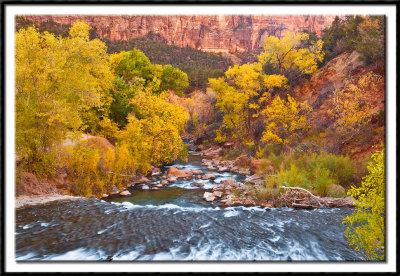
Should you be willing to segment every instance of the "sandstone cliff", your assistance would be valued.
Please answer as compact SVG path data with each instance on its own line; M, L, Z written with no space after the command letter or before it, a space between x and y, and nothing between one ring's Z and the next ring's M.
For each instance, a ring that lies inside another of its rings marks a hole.
M96 29L97 35L101 38L113 41L127 40L152 34L158 34L166 43L184 47L190 47L204 51L232 53L243 52L261 47L263 39L269 35L281 36L285 30L298 32L306 29L316 33L321 37L323 29L331 25L335 16L309 15L276 15L272 16L266 15L168 15L164 16L148 15L115 15L111 16L79 15L24 15L25 18L30 20L37 24L48 21L53 21L60 24L71 25L78 19L83 20Z

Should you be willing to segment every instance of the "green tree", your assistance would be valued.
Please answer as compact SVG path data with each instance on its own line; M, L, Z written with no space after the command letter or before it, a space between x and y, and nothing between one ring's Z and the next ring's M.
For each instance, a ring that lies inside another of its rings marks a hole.
M349 241L350 245L363 254L367 260L372 260L376 259L381 260L385 259L385 183L385 166L384 149L376 152L371 156L371 160L368 164L368 175L364 177L360 188L353 187L347 192L355 201L356 210L353 215L346 217L343 222L347 227L345 234Z
M163 66L163 73L162 71L160 90L163 91L171 89L172 90L179 96L183 96L183 90L189 85L188 78L187 74L180 70L170 65L167 65Z

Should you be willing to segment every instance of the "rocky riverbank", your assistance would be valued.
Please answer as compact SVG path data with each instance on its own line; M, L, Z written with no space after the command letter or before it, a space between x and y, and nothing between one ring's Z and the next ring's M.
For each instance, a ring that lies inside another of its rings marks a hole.
M268 191L267 197L265 194L265 172L273 172L274 168L269 163L263 164L264 170L260 170L261 160L251 158L246 155L240 156L234 160L220 160L222 150L234 146L227 142L223 147L211 147L206 149L202 146L188 145L192 155L204 157L201 160L201 165L205 167L205 171L198 169L179 169L173 165L163 172L158 168L154 168L145 176L137 176L126 189L118 190L115 186L112 193L103 195L104 200L110 196L131 196L130 188L139 188L143 190L159 190L180 181L191 181L191 186L200 188L204 188L204 181L209 181L213 182L217 178L216 174L229 172L245 176L244 181L238 182L234 178L229 178L221 181L212 187L212 189L204 192L203 199L208 202L218 205L223 208L227 207L236 206L286 207L305 209L347 207L353 207L353 200L349 197L344 198L324 197L319 197L304 189L296 187L281 187ZM264 189L264 195L259 195L259 189ZM345 190L338 185L334 185L343 192Z

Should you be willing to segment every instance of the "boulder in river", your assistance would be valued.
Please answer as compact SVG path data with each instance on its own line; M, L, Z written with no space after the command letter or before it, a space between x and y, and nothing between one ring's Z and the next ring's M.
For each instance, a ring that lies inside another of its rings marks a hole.
M180 178L188 177L192 177L193 174L191 170L180 170L175 167L170 167L168 170L167 175L168 173L168 177L174 176Z
M121 196L129 196L132 194L127 190L125 190L119 193Z
M197 182L193 182L192 185L193 186L199 187L200 188L204 186L204 184Z
M177 181L177 177L173 176L169 177L168 176L167 181L170 183L172 183Z
M218 170L218 172L225 172L229 171L229 168L227 167L219 167Z
M199 169L193 169L191 170L194 175L203 174L203 171Z
M209 166L211 166L213 164L212 160L208 159L202 159L202 165Z
M151 188L149 186L145 185L144 184L141 188L143 189L141 190L148 190Z
M213 180L217 177L212 173L205 173L207 174L203 175L202 179L205 180Z
M105 194L102 194L101 198L108 198L109 196L110 195L103 193Z
M206 201L210 202L215 200L215 196L211 193L209 192L205 192L203 196L203 197Z
M156 176L161 175L161 170L158 168L153 168L152 172L152 176Z
M160 182L161 185L164 186L168 185L169 181L168 183L168 180L164 179L163 178Z
M136 184L138 184L147 183L151 181L146 177L142 176L138 178L133 182Z
M212 193L213 195L214 196L217 198L221 198L223 193L220 191L215 191Z

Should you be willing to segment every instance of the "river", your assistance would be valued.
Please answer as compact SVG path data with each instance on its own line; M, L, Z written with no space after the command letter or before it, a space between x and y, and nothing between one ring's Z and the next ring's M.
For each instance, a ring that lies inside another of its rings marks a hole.
M206 180L196 181L205 184L202 188L192 186L190 181L180 181L159 190L142 190L139 186L131 189L132 196L126 197L115 196L106 201L93 199L89 199L66 202L55 202L39 206L23 208L16 211L16 261L35 261L62 260L87 261L110 260L114 261L171 260L275 261L362 261L361 255L350 248L344 234L343 217L352 213L353 209L331 209L299 210L287 208L235 207L222 209L203 200L202 195L217 183L230 177L243 180L243 176L228 172L220 173L213 172L217 175L215 182ZM200 169L207 173L206 167L201 165L201 157L190 154L188 162L173 164L180 169Z

